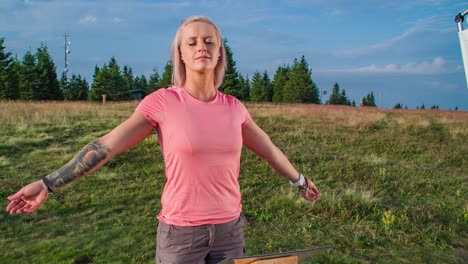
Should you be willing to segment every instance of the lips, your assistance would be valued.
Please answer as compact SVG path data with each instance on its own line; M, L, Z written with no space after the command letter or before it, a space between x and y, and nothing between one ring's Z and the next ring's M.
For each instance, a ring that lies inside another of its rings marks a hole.
M195 59L197 60L201 60L210 59L210 57L206 55L202 55L204 56L200 56Z

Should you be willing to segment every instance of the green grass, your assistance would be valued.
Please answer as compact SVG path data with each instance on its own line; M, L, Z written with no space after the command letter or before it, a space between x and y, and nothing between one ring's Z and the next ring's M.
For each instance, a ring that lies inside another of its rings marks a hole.
M258 255L335 244L335 249L318 254L309 263L466 263L468 256L468 205L467 201L468 153L468 113L440 111L398 111L326 106L259 104L249 103L247 107L257 122L303 174L312 178L322 193L321 198L312 204L300 199L296 191L262 160L247 149L243 150L240 181L243 195L243 210L249 222L245 230L248 255ZM155 136L151 136L136 147L116 157L96 173L60 190L32 215L10 216L3 209L0 215L0 263L154 263L156 227L156 216L160 209L160 198L165 181L162 157ZM72 103L30 103L0 102L0 206L4 209L9 202L5 199L24 185L61 167L85 144L109 131L132 113L136 103L122 103L105 105Z

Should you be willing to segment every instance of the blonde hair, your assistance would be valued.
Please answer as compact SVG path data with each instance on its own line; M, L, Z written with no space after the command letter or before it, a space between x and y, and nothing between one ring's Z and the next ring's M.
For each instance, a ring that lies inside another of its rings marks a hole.
M186 79L186 74L185 67L181 60L180 52L181 34L182 28L187 25L194 22L203 22L211 25L215 29L217 37L220 43L220 58L214 70L215 71L214 78L214 85L217 89L222 84L226 69L227 65L226 56L226 52L223 40L222 41L221 33L217 26L210 20L206 17L202 16L192 16L183 20L180 25L176 33L173 41L171 47L171 58L173 69L172 75L172 79L173 85L182 85Z

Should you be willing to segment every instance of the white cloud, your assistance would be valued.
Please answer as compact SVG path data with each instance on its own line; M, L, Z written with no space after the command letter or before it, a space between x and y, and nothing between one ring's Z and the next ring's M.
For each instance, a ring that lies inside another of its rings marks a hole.
M327 71L330 72L351 73L374 74L392 74L390 73L405 74L421 75L430 74L441 74L445 73L450 72L447 66L446 60L442 57L436 57L431 61L415 62L411 62L404 64L393 64L379 65L373 64L365 66L354 68L337 70Z
M113 17L111 21L113 24L119 24L125 21L126 20L119 17Z
M371 45L363 47L352 49L335 52L335 55L340 56L357 56L364 55L377 52L381 52L390 48L396 44L410 37L416 33L420 31L424 30L424 26L419 25L412 27L407 30L399 35L390 39Z
M82 24L92 24L96 23L97 20L96 16L89 15L81 18L80 17L79 23Z

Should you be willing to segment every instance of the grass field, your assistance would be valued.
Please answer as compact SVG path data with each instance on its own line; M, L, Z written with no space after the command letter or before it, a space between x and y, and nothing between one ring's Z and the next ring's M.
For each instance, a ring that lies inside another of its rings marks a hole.
M311 105L283 105L246 103L247 107L257 122L303 174L312 178L322 193L322 198L311 204L299 199L297 192L262 160L247 149L243 149L240 180L243 198L243 210L249 222L245 230L248 254L263 254L335 244L335 249L318 254L309 263L466 263L468 259L468 204L467 197L468 161L468 112L428 110L389 110ZM151 136L139 145L113 159L96 173L60 190L35 214L11 217L2 209L0 216L0 263L154 263L156 216L160 209L160 197L165 182L162 158L155 136ZM6 208L6 198L24 185L61 167L86 143L105 134L131 114L137 103L111 103L104 105L85 103L42 103L0 102L0 207Z

